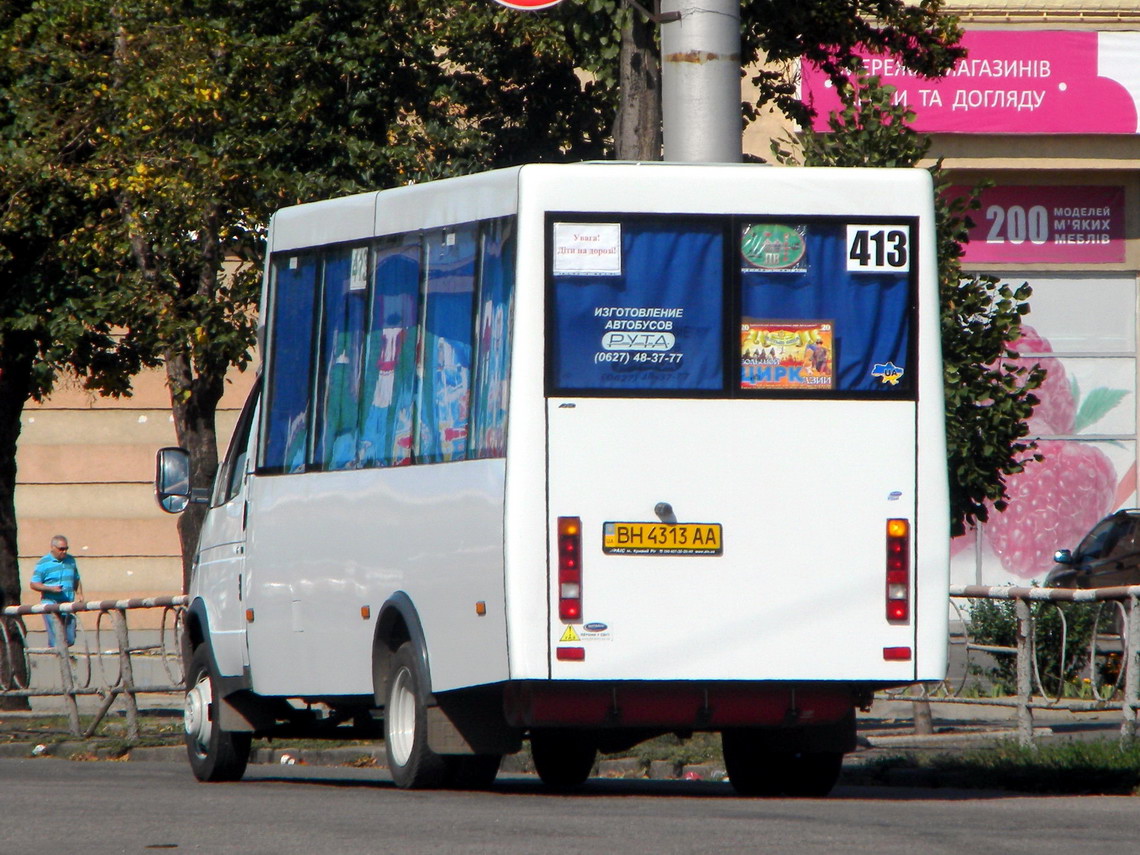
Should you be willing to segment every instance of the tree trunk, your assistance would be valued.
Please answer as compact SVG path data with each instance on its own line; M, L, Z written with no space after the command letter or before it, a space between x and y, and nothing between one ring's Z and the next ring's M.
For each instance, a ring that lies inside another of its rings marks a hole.
M35 340L30 336L9 331L0 340L0 608L20 604L22 586L19 575L17 518L14 498L17 474L16 452L23 410L31 390L31 372L36 351ZM0 689L27 685L28 676L24 649L21 618L0 618L5 623L0 629ZM5 698L0 695L0 709L15 710L31 708L27 698Z
M224 374L217 376L194 376L189 357L182 353L168 351L165 357L166 372L171 390L173 416L178 444L189 452L191 463L191 489L210 489L218 464L216 424L216 410L224 389ZM178 526L183 561L182 590L188 589L193 560L206 511L205 504L191 503L180 516Z
M925 696L922 685L916 684L912 689L911 695L915 698L912 702L914 731L916 735L930 735L934 733L933 718L929 698Z
M655 23L636 12L630 14L621 34L620 67L619 74L620 90L619 103L613 132L617 160L657 161L662 159L662 125L660 79L660 63L655 42Z

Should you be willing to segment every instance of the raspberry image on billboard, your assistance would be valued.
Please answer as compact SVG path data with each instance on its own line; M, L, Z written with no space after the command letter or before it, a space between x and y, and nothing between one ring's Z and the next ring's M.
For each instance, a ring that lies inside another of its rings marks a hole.
M1077 382L1069 377L1060 359L1055 356L1051 343L1031 326L1022 325L1022 336L1009 347L1018 354L1034 354L1003 361L1003 365L1046 368L1046 378L1034 394L1040 400L1027 422L1030 438L1049 437L1037 440L1037 451L1044 459L1027 463L1023 472L1006 478L1007 509L1000 513L990 507L989 519L982 527L982 539L977 539L973 530L951 541L951 555L957 555L978 542L988 546L1007 573L1024 580L1044 576L1053 566L1052 555L1059 548L1073 548L1100 519L1120 506L1132 491L1120 482L1114 463L1099 447L1072 438L1099 421L1126 397L1126 390L1097 387L1082 396Z
M1059 359L1050 358L1042 364L1047 373L1042 385L1034 392L1040 402L1034 409L1031 417L1028 421L1030 436L1071 434L1074 430L1077 409L1076 404L1065 369ZM1054 351L1048 340L1038 334L1033 327L1022 325L1022 336L1010 345L1010 349L1018 353L1050 354ZM1003 363L1030 368L1043 362L1041 358L1022 357Z
M985 534L1005 570L1018 577L1028 579L1047 573L1053 565L1052 556L1056 549L1073 547L1098 521L1113 509L1117 478L1114 465L1102 451L1087 444L1070 441L1041 441L1038 449L1044 460L1026 466L1024 471L1007 480L1008 508L1002 513L992 512L984 528Z

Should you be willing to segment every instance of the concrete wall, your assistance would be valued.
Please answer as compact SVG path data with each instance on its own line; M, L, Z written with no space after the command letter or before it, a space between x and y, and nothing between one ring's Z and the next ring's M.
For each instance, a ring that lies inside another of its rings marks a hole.
M181 593L181 563L175 517L162 513L153 499L154 455L161 446L177 444L164 374L156 369L136 378L134 396L121 399L103 398L66 381L44 404L31 404L25 409L17 459L18 475L16 502L19 525L20 575L25 588L23 602L36 602L40 598L27 587L36 561L47 552L52 535L65 534L79 565L87 600ZM218 416L219 445L224 449L254 375L252 371L232 374Z

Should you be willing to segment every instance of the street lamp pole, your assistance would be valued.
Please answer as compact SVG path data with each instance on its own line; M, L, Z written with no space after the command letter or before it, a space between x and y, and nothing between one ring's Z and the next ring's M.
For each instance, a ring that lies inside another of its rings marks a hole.
M662 109L664 160L674 162L740 162L742 158L740 0L661 0Z

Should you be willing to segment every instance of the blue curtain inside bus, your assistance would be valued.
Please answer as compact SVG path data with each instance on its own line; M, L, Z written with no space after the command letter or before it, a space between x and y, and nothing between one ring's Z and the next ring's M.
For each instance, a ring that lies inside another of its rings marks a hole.
M553 279L554 335L552 354L554 388L561 390L634 391L643 390L717 390L723 387L723 352L724 236L720 223L626 220L621 222L621 272L602 275L555 275Z
M273 268L272 299L272 339L269 343L269 376L266 400L268 414L261 465L269 470L290 472L303 471L308 435L307 415L310 390L310 378L318 260L314 255L286 256L275 260Z
M316 438L313 463L325 471L353 468L358 464L357 445L357 426L360 404L361 367L364 354L365 299L367 292L367 247L340 249L325 255L323 278L323 314L322 319L319 390L319 411L316 417Z
M362 466L390 466L410 463L412 453L415 374L421 267L419 242L414 239L410 242L374 249L373 315L367 343L360 426L360 452Z
M742 268L742 314L745 322L754 322L758 329L773 321L798 322L806 329L819 322L831 324L833 367L829 367L834 391L897 394L912 388L913 374L908 358L912 298L908 273L884 272L848 272L845 223L811 223L799 228L805 244L804 258L790 271Z
M475 226L468 226L425 234L424 239L427 270L423 357L417 398L418 426L414 454L416 462L441 462L465 458L467 449L477 240Z
M481 256L478 318L476 327L475 354L476 376L472 398L472 437L468 455L473 458L504 457L507 412L512 301L515 277L513 219L501 219L484 223L481 230L482 251Z

